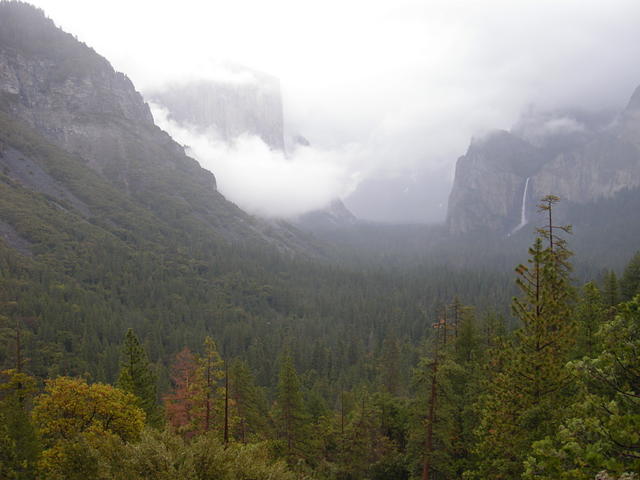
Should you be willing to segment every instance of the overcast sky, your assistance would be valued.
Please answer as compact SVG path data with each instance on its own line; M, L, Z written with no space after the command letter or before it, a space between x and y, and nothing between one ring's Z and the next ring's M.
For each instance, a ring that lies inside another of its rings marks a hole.
M115 68L128 74L141 91L173 81L203 77L219 60L230 60L280 77L284 96L286 122L327 155L313 158L316 163L326 157L330 171L339 171L344 185L330 193L346 196L362 181L360 199L356 190L351 205L359 215L375 219L375 212L366 212L366 185L392 183L401 193L413 188L422 190L412 201L427 202L411 211L400 202L380 219L426 220L441 218L456 158L464 153L471 137L493 128L510 128L522 111L532 106L542 110L580 106L587 109L621 108L640 81L640 4L637 0L433 1L424 0L310 1L298 0L168 1L133 1L33 0L63 29L74 34L112 62Z

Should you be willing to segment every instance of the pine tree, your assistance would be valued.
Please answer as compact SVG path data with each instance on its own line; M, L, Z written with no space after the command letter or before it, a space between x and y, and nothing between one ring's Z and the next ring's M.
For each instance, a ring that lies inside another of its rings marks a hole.
M412 448L416 453L416 462L419 466L422 480L430 480L436 472L440 471L438 453L443 450L443 440L448 430L446 426L448 416L443 414L443 407L447 407L442 402L441 395L446 386L447 379L442 376L442 366L448 358L447 344L448 330L447 314L446 309L440 310L437 320L432 326L435 332L427 346L428 353L421 358L414 373L415 381L419 388L417 397L413 406L413 416L417 419L414 423L416 428L412 433Z
M304 423L304 409L303 396L301 390L301 385L291 356L286 352L282 360L277 389L277 417L279 434L284 440L287 455L293 455L300 450L301 445L299 445L304 439L303 433Z
M428 395L428 407L425 424L426 428L422 474L422 480L430 480L434 459L433 457L436 450L434 447L434 433L435 425L439 418L437 410L438 403L438 391L440 386L438 380L438 369L442 360L440 349L446 347L447 330L446 315L446 309L442 320L436 325L438 334L435 339L435 346L432 358L428 365L431 370L430 377L428 381L429 386ZM440 346L440 338L444 340ZM443 335L439 335L442 330Z
M36 462L40 451L36 430L31 422L28 409L30 400L36 391L36 379L15 369L0 371L0 432L0 478L7 478L19 480L34 479Z
M482 342L476 326L473 310L459 303L451 309L457 312L449 316L446 323L442 314L434 325L436 333L432 338L428 354L421 359L415 372L415 378L418 389L418 394L413 406L414 426L412 430L410 450L417 471L419 459L422 480L430 480L436 478L460 478L470 465L473 431L476 425L471 400L476 396L481 375ZM444 342L445 325L449 332L446 346Z
M595 355L597 347L596 334L601 326L607 319L609 311L597 286L593 283L589 282L583 287L581 296L575 308L575 315L577 330L576 358L581 358L586 355L591 356Z
M505 321L503 316L494 312L489 312L484 315L482 330L483 328L483 342L487 348L493 348L503 340L507 332Z
M480 341L480 337L476 323L475 311L472 308L459 305L458 327L456 327L457 333L455 345L455 358L458 363L463 364L477 363L478 358L480 355L482 348Z
M633 301L620 305L618 315L612 320L605 321L596 335L599 342L598 354L569 363L569 367L577 379L578 387L574 402L561 424L554 434L534 444L526 469L525 478L544 480L589 480L595 478L613 478L600 472L607 472L620 478L636 478L630 474L640 471L640 298L638 295Z
M199 359L199 376L203 384L203 388L204 396L203 400L204 408L204 430L209 431L214 423L218 426L219 430L222 431L224 418L222 401L224 397L223 387L218 384L225 376L224 363L218 351L214 340L208 335L204 341L204 353Z
M457 339L460 325L464 309L462 304L458 296L455 296L450 306L451 316L451 326L453 333L454 339Z
M636 294L640 293L640 252L637 252L627 265L620 280L620 289L622 300L627 301L632 299Z
M386 410L392 408L392 397L386 393L374 396L363 390L357 393L358 400L355 407L349 416L349 421L341 435L342 439L339 456L339 469L338 478L352 478L356 479L367 478L395 478L402 479L408 477L406 470L399 460L395 444L383 431L387 429Z
M604 276L602 291L603 291L603 298L605 303L612 313L620 301L620 293L618 280L615 271L611 270L606 272Z
M147 415L147 422L154 425L158 425L161 420L157 404L156 393L156 377L152 369L145 350L134 333L132 329L128 329L121 352L121 357L120 370L117 382L117 386L121 389L134 395L137 399L138 405Z
M255 437L265 430L267 416L262 391L256 386L254 377L247 363L238 359L231 363L229 371L230 389L230 397L235 407L235 411L238 418L234 432L234 436L243 443L247 443L251 437Z
M474 310L469 307L462 306L458 338L455 347L455 354L452 362L443 369L443 374L448 374L451 386L448 397L443 398L451 407L452 429L450 450L449 469L452 478L462 478L464 472L473 466L474 458L473 450L475 437L474 432L478 425L478 416L475 407L475 401L479 396L483 387L482 383L485 375L485 366L486 348L477 324L476 316ZM496 322L494 341L500 341L502 318L496 317L500 321Z
M516 270L518 276L516 282L521 291L521 297L513 300L513 312L523 326L515 333L515 339L494 352L497 370L486 385L487 391L482 400L481 422L477 432L479 441L475 449L481 457L475 474L477 478L492 479L519 478L522 473L524 460L533 442L553 432L567 402L565 391L572 379L565 366L574 343L575 330L570 313L572 294L569 276L571 254L560 232L570 232L570 227L556 226L553 222L552 209L558 197L549 196L542 199L540 210L548 215L548 223L538 230L538 236L529 251L528 266L519 265Z
M387 336L383 342L381 356L379 365L380 381L384 390L393 395L398 395L400 388L400 360L399 341L393 336Z

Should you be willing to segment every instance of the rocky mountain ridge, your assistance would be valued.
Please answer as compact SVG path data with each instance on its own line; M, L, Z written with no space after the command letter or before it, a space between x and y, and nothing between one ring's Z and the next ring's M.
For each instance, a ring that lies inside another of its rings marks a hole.
M170 85L158 90L146 93L145 97L166 110L169 119L191 132L231 144L240 135L258 136L271 149L279 152L290 160L295 161L296 149L300 147L310 147L312 143L300 133L284 132L283 104L279 80L275 77L240 65L226 65L226 75L218 79L199 80L177 85ZM350 226L357 220L340 199L336 198L323 208L306 213L298 218L288 219L296 226L308 231L313 231Z
M466 154L458 159L453 187L450 195L446 223L451 234L462 234L482 229L505 234L512 233L522 220L522 212L529 219L535 211L535 201L548 194L553 194L568 202L582 204L613 197L620 192L640 187L640 86L634 93L626 108L609 123L594 126L580 120L579 116L559 113L544 119L538 126L541 133L534 139L521 129L494 132L479 140L473 140Z
M126 75L115 71L108 61L69 34L62 31L40 10L22 2L1 2L0 7L0 112L7 114L11 121L52 143L98 173L121 192L151 211L159 219L188 229L195 224L220 240L232 243L250 243L271 245L282 251L299 252L314 250L294 227L281 223L268 222L251 217L223 197L216 189L215 176L185 154L184 149L154 123L149 107ZM19 171L8 163L12 155L6 155L3 167L11 177L16 177ZM30 186L43 194L56 186L41 182ZM23 151L20 156L35 162L41 161ZM78 214L85 216L86 212L78 210Z

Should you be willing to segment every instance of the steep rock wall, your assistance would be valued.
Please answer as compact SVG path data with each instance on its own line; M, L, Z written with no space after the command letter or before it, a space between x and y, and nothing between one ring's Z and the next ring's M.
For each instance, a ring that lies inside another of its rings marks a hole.
M551 193L571 203L582 204L614 196L619 192L640 187L640 87L633 95L626 109L618 115L613 123L601 128L590 130L577 122L574 130L552 134L535 142L522 138L517 133L497 132L480 141L472 142L467 153L458 160L453 188L450 195L447 222L450 233L459 234L485 229L500 233L508 233L520 222L519 212L523 205L522 194L526 178L530 177L527 209L533 213L536 200Z

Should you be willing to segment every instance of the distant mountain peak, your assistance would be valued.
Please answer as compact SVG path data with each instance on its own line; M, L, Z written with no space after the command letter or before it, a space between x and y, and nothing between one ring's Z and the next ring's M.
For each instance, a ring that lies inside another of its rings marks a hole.
M449 231L456 234L485 229L501 233L508 233L521 226L533 210L536 199L548 194L555 194L568 201L580 204L611 197L624 190L640 187L640 86L634 93L626 109L612 123L614 116L609 112L529 112L510 132L496 131L480 139L473 139L466 154L458 159L453 187L450 195L447 219Z
M245 67L234 65L229 79L221 75L207 79L201 79L179 84L170 85L147 93L148 99L167 109L170 118L183 126L205 132L213 129L216 135L228 142L243 134L255 135L259 137L271 148L284 151L283 108L279 81L276 77ZM231 76L239 80L233 82Z
M354 225L358 222L357 218L348 209L340 199L334 199L325 207L302 215L294 222L303 229L314 231L321 231L338 229Z

